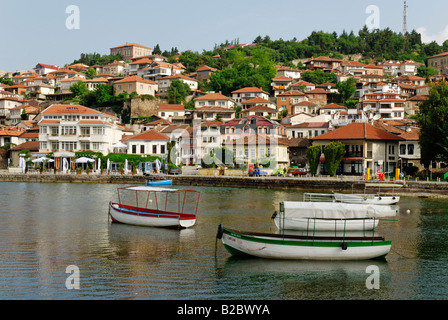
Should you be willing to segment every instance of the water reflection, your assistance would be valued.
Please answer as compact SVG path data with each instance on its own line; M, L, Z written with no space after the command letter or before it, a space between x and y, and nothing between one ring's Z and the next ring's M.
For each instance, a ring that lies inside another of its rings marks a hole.
M446 270L448 238L448 201L442 200L401 197L399 214L394 221L381 221L376 231L388 240L392 240L392 249L385 261L336 262L272 261L259 259L234 260L215 238L217 227L220 223L236 229L261 232L278 232L270 218L281 201L302 199L301 191L173 186L180 189L192 189L201 191L197 222L194 228L182 230L163 229L113 224L108 220L108 202L116 200L116 189L122 185L102 184L0 183L0 298L7 299L267 299L437 299L448 297L448 274ZM73 264L79 266L81 274L81 290L70 290L65 289L66 267ZM365 283L367 276L366 267L371 264L378 265L382 280L379 290L367 290Z

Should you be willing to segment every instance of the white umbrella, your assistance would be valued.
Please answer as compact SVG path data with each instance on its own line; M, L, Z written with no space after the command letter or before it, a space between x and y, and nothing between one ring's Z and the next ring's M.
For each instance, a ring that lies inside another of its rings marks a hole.
M93 162L96 160L85 157L81 157L82 158L78 158L76 161L76 163L82 163Z
M22 168L22 173L25 173L26 163L25 159L22 157L20 157L19 162L19 167Z
M69 164L67 158L63 158L63 173L67 173L68 167L69 169Z
M114 148L127 148L127 145L121 142L119 142L117 143L112 145L111 147Z
M160 163L159 159L156 159L155 163L156 165L156 171L159 172L161 167L161 163Z
M128 161L126 158L124 168L124 173L127 174L128 174Z
M46 159L44 158L37 158L31 161L34 163L40 163L45 161L42 159Z
M102 159L98 158L97 170L100 171L101 169L101 160Z
M109 171L110 167L110 161L111 160L107 159L107 171Z

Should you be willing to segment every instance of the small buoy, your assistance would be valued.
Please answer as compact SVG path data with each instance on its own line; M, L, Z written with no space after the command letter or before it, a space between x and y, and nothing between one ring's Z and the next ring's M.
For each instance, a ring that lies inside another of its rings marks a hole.
M278 213L279 212L275 211L272 216L271 219L274 220L278 214Z
M348 246L346 242L343 242L341 246L342 250L347 250Z
M411 212L409 211L411 210L407 209L406 212L408 214Z

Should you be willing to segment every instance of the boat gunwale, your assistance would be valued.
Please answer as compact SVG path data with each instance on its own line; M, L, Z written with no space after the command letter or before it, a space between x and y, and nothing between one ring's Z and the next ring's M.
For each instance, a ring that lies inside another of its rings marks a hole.
M260 242L269 242L273 244L280 244L297 243L309 241L311 243L340 243L345 242L353 244L358 243L361 245L370 244L380 245L391 244L391 241L387 240L383 237L347 237L342 236L338 237L326 236L312 236L314 235L305 236L286 234L275 234L255 232L239 231L227 228L223 228L223 232L228 235L243 239L244 240Z
M168 218L186 220L192 219L196 219L196 214L179 213L154 209L151 209L127 205L114 202L110 202L110 206L111 206L113 210L117 211L123 214L127 214L136 216L147 217L153 217ZM122 208L128 210L132 210L137 212L127 212L122 210ZM113 206L117 204L118 208ZM142 211L144 213L138 213Z

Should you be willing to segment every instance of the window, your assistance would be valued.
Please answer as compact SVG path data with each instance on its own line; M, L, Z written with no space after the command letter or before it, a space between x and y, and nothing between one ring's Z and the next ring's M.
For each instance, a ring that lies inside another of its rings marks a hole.
M92 142L92 150L100 150L102 147L102 143L100 142Z
M153 154L157 154L157 145L153 145L153 149L152 152Z
M90 150L90 142L81 142L81 150Z
M90 127L80 127L81 135L82 136L90 136Z
M409 155L413 155L414 153L414 144L409 144L408 147L408 153Z
M388 146L389 150L389 154L395 154L395 146L390 145Z
M132 152L131 150L132 154L136 154L136 150L137 146L136 145L132 145Z
M63 126L62 125L61 130L62 135L75 135L76 133L76 127L74 126Z
M92 127L92 134L100 135L104 135L105 133L105 128L103 127Z
M160 153L163 154L165 154L165 145L161 145L160 149L161 149Z
M46 134L47 132L47 127L45 126L41 126L40 129L40 133L42 134Z
M402 144L401 146L400 144L400 154L402 155L406 154L406 145Z
M140 145L140 154L145 154L145 146L144 145Z
M66 142L62 141L61 144L61 149L66 151L75 150L77 149L77 142Z
M40 142L40 149L47 149L47 142Z

